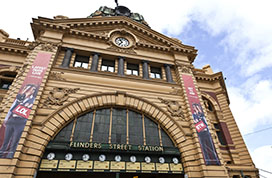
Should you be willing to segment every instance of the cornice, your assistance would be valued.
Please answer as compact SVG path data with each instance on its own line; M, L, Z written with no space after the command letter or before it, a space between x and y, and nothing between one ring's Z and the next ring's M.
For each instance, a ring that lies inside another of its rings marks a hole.
M156 40L164 44L166 46L150 44L152 43L137 42L137 46L155 50L170 51L181 53L190 57L190 61L193 62L197 54L197 50L192 46L185 45L174 39L168 37L149 28L142 24L138 23L134 21L129 18L121 16L115 17L96 17L90 18L68 19L51 19L39 17L38 19L33 19L32 28L36 38L39 32L35 30L40 28L40 30L49 28L55 30L66 31L66 33L71 34L79 35L87 37L91 37L103 40L107 40L107 37L101 34L97 34L80 30L74 29L75 28L89 27L105 25L110 25L108 26L117 25L126 25Z
M0 42L0 50L3 51L16 53L21 54L26 54L24 55L28 54L29 50L27 47L28 46L24 46L17 44L2 42Z
M223 74L224 73L220 72L212 74L205 74L203 70L199 69L193 69L193 72L195 77L197 81L201 81L216 82L216 81L219 82L220 85L222 89L222 92L221 93L225 94L227 99L228 104L230 104L230 101L228 95L227 90L224 79Z

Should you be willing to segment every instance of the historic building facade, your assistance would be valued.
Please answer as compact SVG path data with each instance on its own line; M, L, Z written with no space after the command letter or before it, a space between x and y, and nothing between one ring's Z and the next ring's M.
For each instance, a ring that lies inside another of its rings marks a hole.
M50 176L59 177L69 176L74 177L135 177L154 178L162 177L217 178L258 177L258 172L253 163L229 107L229 100L222 73L214 73L209 65L199 69L192 66L198 51L193 47L183 44L180 40L170 38L151 29L140 14L131 12L124 5L114 8L102 7L87 18L71 19L64 16L57 16L51 19L41 17L33 19L32 26L35 41L31 42L10 38L4 30L0 30L0 118L1 122L0 137L0 178L23 177L36 177L41 178Z

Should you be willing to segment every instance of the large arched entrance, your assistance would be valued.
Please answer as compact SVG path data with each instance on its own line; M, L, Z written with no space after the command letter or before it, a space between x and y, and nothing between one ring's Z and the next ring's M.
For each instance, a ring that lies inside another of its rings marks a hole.
M180 152L176 144L168 135L162 126L156 120L144 113L126 107L114 106L95 109L84 113L76 117L63 127L59 133L49 142L46 148L38 171L37 178L42 178L51 176L60 178L68 176L77 177L106 177L110 178L135 177L150 178L171 177L183 177L183 170L181 160Z

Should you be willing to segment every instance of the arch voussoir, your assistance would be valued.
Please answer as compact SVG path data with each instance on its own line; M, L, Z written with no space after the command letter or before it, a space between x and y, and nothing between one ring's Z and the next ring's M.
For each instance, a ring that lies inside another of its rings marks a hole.
M147 115L155 120L155 122L159 123L174 141L180 150L180 144L186 140L185 133L180 125L173 120L169 114L158 106L144 99L130 94L112 92L110 93L101 93L82 97L67 104L57 110L49 116L47 118L44 122L42 127L41 132L53 138L58 132L75 118L83 113L97 108L109 106L120 106L130 108L141 112Z

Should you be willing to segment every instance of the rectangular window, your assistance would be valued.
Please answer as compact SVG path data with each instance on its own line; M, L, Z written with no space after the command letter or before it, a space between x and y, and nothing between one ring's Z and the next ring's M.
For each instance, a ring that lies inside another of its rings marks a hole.
M79 67L87 69L88 67L89 60L89 56L85 56L77 55L76 56L74 64L74 67Z
M12 81L4 81L2 80L0 84L0 89L3 89L8 90L9 88L12 83Z
M138 76L139 74L139 65L135 64L127 63L127 74L130 75L134 75Z
M161 79L161 75L162 71L161 73L161 68L155 67L150 67L151 71L150 73L150 77L153 78Z
M111 60L108 60L104 59L102 61L101 71L115 72L114 71L115 65L115 61Z
M226 142L223 134L221 128L219 124L214 124L215 130L219 141L221 145L226 145Z

